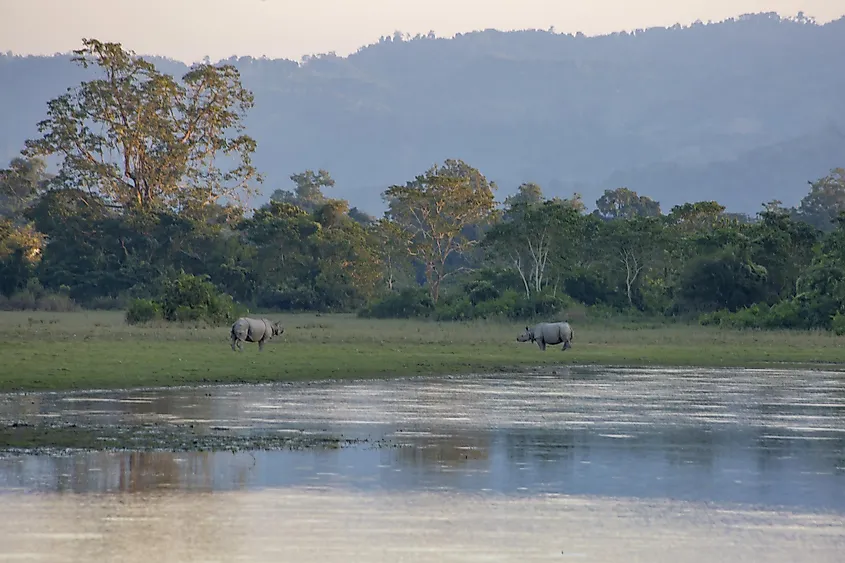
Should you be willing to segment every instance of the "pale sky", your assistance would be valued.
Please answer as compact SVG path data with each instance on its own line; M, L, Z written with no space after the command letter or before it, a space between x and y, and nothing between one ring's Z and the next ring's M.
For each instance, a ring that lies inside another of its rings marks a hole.
M442 37L489 27L503 30L554 27L559 32L580 32L591 35L656 26L687 25L698 19L717 21L745 13L777 12L782 16L793 16L801 11L822 24L845 14L845 0L428 0L0 0L0 52L10 51L20 54L51 54L79 48L83 36L120 43L139 54L162 55L192 63L208 56L215 61L230 55L298 59L305 55L334 51L342 56L397 30L413 34L431 31Z

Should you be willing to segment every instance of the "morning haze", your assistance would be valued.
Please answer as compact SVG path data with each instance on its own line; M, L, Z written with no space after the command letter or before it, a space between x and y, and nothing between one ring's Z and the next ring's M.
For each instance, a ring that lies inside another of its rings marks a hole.
M718 21L745 13L774 12L790 16L802 11L821 24L845 14L845 0L589 0L523 0L519 2L480 0L308 0L144 0L77 0L71 1L41 0L0 1L0 50L26 54L50 54L78 48L80 36L120 42L140 53L161 55L192 63L206 56L215 59L246 55L299 59L302 55L331 52L344 55L396 30L412 34L434 32L439 36L490 28L502 30L555 28L560 32L592 35L657 26L685 25L697 21Z
M624 186L658 200L664 210L687 201L716 200L736 212L753 214L773 198L794 206L806 195L807 184L845 163L845 17L845 0L634 2L614 0L575 3L529 0L518 3L473 2L418 1L314 2L195 0L134 2L81 0L61 3L37 0L1 4L0 47L17 54L66 52L81 46L82 37L118 42L140 54L152 54L161 70L181 77L203 55L235 64L256 101L245 122L258 147L254 161L266 179L256 204L264 203L276 189L291 189L291 174L326 168L337 183L331 193L370 213L381 214L385 187L411 178L436 162L455 157L470 163L499 185L499 198L512 194L521 182L539 182L547 196L569 197L577 191L589 207L607 190ZM16 57L0 55L0 84L15 86L0 91L0 163L18 155L25 139L35 138L48 101L91 75L61 56ZM297 65L302 56L333 51L342 57L318 56ZM489 28L538 28L511 32L470 30ZM612 30L648 27L633 34ZM738 18L746 11L768 11Z

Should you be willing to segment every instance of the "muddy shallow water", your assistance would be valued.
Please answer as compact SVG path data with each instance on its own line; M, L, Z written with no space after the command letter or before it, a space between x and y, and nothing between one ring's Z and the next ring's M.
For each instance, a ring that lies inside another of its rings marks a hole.
M95 428L148 425L194 436L336 436L348 441L339 446L295 450L175 451L104 451L0 455L0 559L52 554L63 560L143 560L126 550L155 536L162 561L298 560L483 561L578 559L584 561L724 561L835 561L845 546L845 377L838 373L748 370L563 369L551 375L508 375L286 385L243 386L0 396L0 422L34 425L57 421Z

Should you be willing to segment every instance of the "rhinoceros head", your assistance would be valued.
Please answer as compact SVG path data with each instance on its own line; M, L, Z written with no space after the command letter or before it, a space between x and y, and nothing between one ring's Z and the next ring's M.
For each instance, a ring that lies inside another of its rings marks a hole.
M281 335L284 331L284 329L281 323L282 322L273 322L272 325L272 336L276 336Z
M533 342L535 340L533 331L527 325L524 332L517 337L517 342L525 342L529 341Z

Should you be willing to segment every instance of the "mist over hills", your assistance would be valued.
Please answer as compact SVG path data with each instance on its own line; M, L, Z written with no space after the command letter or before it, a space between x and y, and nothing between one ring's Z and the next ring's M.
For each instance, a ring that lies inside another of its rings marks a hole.
M255 93L255 104L246 125L260 145L254 161L265 176L262 202L276 188L290 188L289 175L310 168L327 168L338 183L332 194L375 214L382 211L381 192L390 184L403 183L444 158L462 158L498 183L500 200L526 180L540 183L548 196L568 196L578 190L590 207L604 189L625 186L660 201L664 211L680 202L715 199L733 211L756 213L764 202L775 199L794 206L807 191L807 184L845 162L845 17L821 26L802 18L786 19L773 14L755 14L718 23L652 29L594 37L537 31L503 32L491 30L461 34L452 39L386 37L345 58L328 54L297 61L243 57L228 59L241 70L244 85ZM0 57L0 167L19 152L25 139L37 135L36 123L45 116L46 102L90 75L62 56L20 57L7 54ZM164 71L180 75L188 70L186 64L149 56Z

